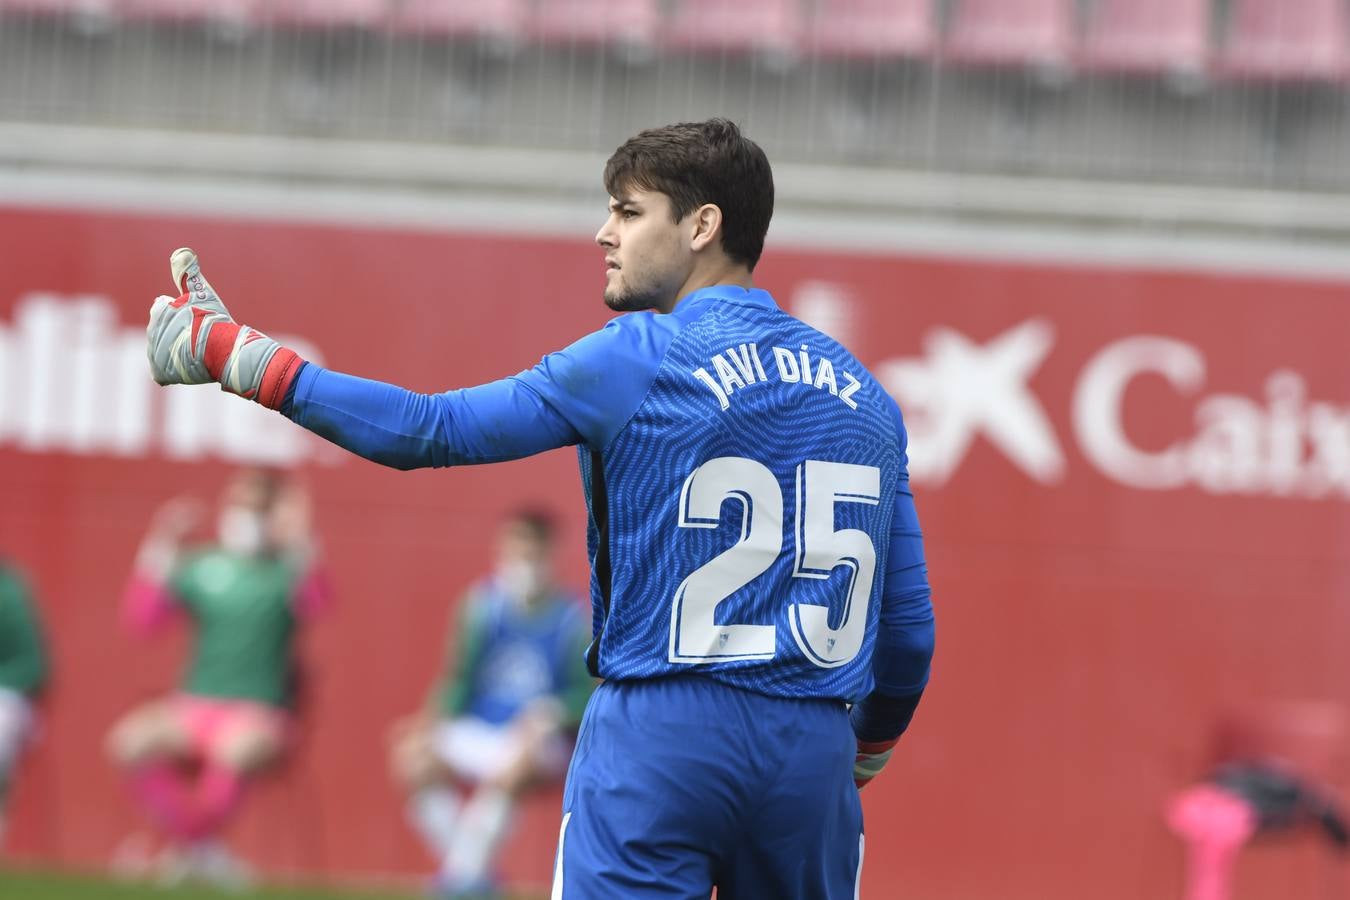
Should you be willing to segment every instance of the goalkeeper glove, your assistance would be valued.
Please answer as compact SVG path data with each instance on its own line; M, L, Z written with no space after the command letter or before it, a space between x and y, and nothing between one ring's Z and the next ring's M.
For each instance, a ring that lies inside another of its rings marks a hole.
M171 274L180 294L176 299L161 295L152 304L147 332L147 352L154 380L161 385L219 383L224 390L258 402L272 409L279 409L304 361L295 353L255 329L237 324L202 274L195 252L183 247L171 255Z
M876 690L850 708L850 719L857 742L854 770L855 785L860 789L870 782L888 762L899 739L908 727L923 692L922 687L905 694L889 695Z
M857 741L857 750L854 767L854 779L856 787L860 790L864 787L879 773L889 760L898 741L899 737L885 741L873 742Z

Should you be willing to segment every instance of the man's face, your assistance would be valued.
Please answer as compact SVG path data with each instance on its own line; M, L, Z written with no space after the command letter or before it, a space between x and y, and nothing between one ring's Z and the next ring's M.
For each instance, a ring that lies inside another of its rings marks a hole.
M217 524L218 539L228 551L241 556L252 556L262 552L268 544L267 525L269 509L267 487L261 477L251 472L243 472L227 484L223 497Z
M606 284L603 297L606 305L617 312L656 309L666 313L671 309L692 268L692 252L683 225L673 221L669 198L658 192L633 190L610 199L608 219L596 235L596 242L605 250Z
M549 541L522 524L511 522L505 526L500 535L497 548L496 575L499 585L523 603L529 605L542 598L547 592L552 580L551 567L552 548Z

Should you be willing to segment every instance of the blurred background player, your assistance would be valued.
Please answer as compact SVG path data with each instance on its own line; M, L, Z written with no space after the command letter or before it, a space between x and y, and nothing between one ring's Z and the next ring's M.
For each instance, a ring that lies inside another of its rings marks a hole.
M167 841L159 875L169 881L189 877L237 883L248 875L219 842L219 833L238 804L248 779L277 760L286 747L297 690L296 629L328 605L329 590L322 566L317 565L306 491L280 473L265 469L243 469L226 486L219 506L216 543L190 548L184 544L201 519L200 506L185 497L168 502L155 516L139 552L124 597L124 620L136 635L147 636L176 619L191 624L194 644L179 691L132 709L112 728L108 752L130 777L135 798Z
M6 822L5 812L9 789L20 754L32 731L34 699L46 683L48 675L48 661L42 629L27 586L15 568L0 559L0 845L3 845Z
M550 515L528 509L510 516L501 527L494 572L471 589L460 609L458 626L453 633L444 675L420 712L395 725L390 763L395 780L409 795L408 811L412 823L441 864L436 890L445 897L492 893L491 870L494 854L507 834L515 800L531 786L562 778L571 753L572 737L594 684L584 666L584 650L590 639L590 622L578 597L556 584L552 567L557 529Z

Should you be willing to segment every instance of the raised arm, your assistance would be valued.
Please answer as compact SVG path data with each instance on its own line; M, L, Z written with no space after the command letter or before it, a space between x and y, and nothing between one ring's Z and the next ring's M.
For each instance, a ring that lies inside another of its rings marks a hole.
M152 373L158 384L220 384L223 389L275 409L313 432L365 458L400 469L498 462L582 442L598 448L614 435L640 403L678 326L671 317L627 316L545 358L536 367L492 383L432 395L327 370L306 361L262 333L235 322L202 274L195 253L183 248L171 256L172 274L182 296L155 299L146 336Z
M267 514L266 523L269 544L279 553L292 571L291 608L298 620L307 621L327 613L332 604L333 594L332 581L314 528L312 504L309 491L298 478L290 478L285 484Z
M581 442L576 430L518 376L467 389L435 394L416 393L393 385L342 374L305 363L288 401L279 408L282 414L316 434L366 459L401 470L506 461Z
M172 572L180 560L183 541L200 520L203 514L200 503L190 498L176 498L167 502L154 514L150 527L140 545L132 572L124 589L122 603L123 622L130 632L143 636L149 635L177 616L180 610L170 587Z

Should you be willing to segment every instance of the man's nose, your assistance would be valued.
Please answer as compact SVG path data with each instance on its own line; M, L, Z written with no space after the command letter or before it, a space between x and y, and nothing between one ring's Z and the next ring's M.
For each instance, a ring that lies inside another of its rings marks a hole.
M609 249L618 246L611 228L611 221L607 220L601 227L595 236L595 242L603 248Z

